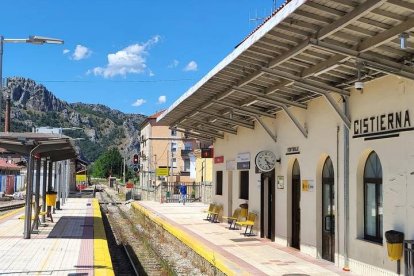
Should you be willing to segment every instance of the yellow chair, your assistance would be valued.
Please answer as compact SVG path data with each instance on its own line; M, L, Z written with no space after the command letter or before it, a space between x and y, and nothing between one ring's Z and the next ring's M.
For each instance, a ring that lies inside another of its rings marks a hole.
M203 211L208 213L207 214L206 220L210 220L211 214L211 213L213 210L215 205L214 203L210 203L209 206L208 210Z
M253 232L253 228L255 223L256 217L257 216L255 213L251 212L248 215L247 220L245 221L237 221L236 224L237 225L241 227L243 226L247 226L246 227L244 234L246 236L250 236L254 235ZM250 230L248 234L248 229L250 226Z
M226 219L227 219L229 224L230 224L229 228L230 230L235 229L235 223L238 219L240 214L241 209L240 208L236 208L234 211L232 216L224 216L221 218ZM234 225L234 227L231 226Z
M218 223L219 221L218 222L218 217L222 210L222 206L217 204L218 205L214 205L214 207L212 211L208 213L210 213L210 222Z

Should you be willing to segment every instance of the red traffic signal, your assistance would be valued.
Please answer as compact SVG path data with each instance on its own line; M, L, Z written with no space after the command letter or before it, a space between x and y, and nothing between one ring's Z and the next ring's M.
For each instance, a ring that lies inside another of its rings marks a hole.
M201 157L204 158L212 158L214 157L214 153L213 148L202 148L201 151Z
M133 158L133 162L134 164L138 164L139 160L139 158L138 154L134 154Z

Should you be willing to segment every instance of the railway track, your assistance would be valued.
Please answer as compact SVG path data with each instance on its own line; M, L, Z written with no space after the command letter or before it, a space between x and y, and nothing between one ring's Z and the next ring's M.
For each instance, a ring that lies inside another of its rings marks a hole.
M133 222L122 208L118 201L114 199L107 193L104 191L96 194L100 202L101 208L103 212L103 217L107 217L107 225L104 226L110 231L111 229L114 237L112 241L108 238L109 245L114 268L116 275L164 275L173 274L166 266L164 262L144 239L135 226ZM125 271L126 263L127 261L130 265L129 271Z
M10 205L0 206L0 213L3 212L12 210L20 208L25 206L25 203L21 203L17 204L14 204Z

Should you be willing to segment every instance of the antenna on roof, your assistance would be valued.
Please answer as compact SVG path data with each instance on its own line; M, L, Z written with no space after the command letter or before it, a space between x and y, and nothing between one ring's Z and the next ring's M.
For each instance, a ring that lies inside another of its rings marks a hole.
M267 12L268 11L264 11L264 15L262 16L258 16L257 9L255 12L255 17L251 17L250 11L249 14L249 24L250 22L254 22L256 23L254 27L256 27L268 17ZM276 0L272 0L272 6L270 10L270 15L271 15L277 10L278 6L278 1Z
M249 13L249 23L251 22L255 22L255 26L253 27L257 27L260 23L260 22L264 20L265 17L259 17L256 9L255 13L255 17L251 17L250 12ZM250 23L249 26L250 28Z
M277 0L273 0L272 13L276 10L277 10L278 6L277 2L279 2Z

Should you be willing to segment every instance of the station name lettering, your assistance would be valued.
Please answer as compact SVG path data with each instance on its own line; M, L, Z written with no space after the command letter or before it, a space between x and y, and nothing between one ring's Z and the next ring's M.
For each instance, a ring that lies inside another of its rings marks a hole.
M395 112L386 114L382 114L377 116L373 116L357 120L354 121L354 135L366 134L371 133L381 132L400 129L407 128L411 127L411 123L409 111L407 110L405 111Z

